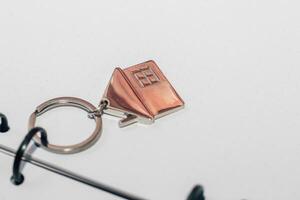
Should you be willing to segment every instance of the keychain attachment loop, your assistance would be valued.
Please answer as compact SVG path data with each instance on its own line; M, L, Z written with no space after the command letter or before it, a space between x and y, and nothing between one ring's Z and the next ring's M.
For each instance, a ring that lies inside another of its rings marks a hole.
M79 108L85 111L90 115L90 113L94 113L98 110L94 105L82 99L73 97L61 97L49 100L43 103L36 108L35 112L32 113L29 119L29 125L28 123L29 130L35 127L36 119L39 116L50 110L58 107L62 107L69 106ZM101 135L102 131L102 121L101 114L102 110L100 110L99 114L93 114L93 119L95 120L96 124L95 130L93 132L90 137L83 141L77 144L71 145L61 146L48 143L48 145L46 146L42 144L40 137L36 135L33 140L38 144L44 149L54 153L63 154L71 154L80 152L85 150L92 146L96 142L97 142Z
M94 119L96 117L100 117L104 114L104 110L105 110L108 104L109 103L105 100L102 100L98 106L94 111L88 112L88 117L92 119Z

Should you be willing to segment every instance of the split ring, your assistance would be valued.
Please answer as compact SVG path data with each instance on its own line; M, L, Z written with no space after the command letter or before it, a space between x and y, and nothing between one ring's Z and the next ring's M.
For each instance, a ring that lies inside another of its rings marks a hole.
M62 107L69 106L79 108L85 111L89 114L93 113L98 110L94 105L82 99L73 97L61 97L49 100L43 103L36 108L35 112L32 113L30 117L28 126L29 130L35 127L36 119L39 116L48 111L58 107ZM71 145L61 146L48 143L46 146L42 143L41 138L37 135L35 135L34 140L39 145L44 149L51 152L61 154L72 154L80 152L85 150L92 146L96 142L97 142L101 135L102 131L102 120L101 115L92 115L96 123L96 127L90 137L83 141L77 144Z

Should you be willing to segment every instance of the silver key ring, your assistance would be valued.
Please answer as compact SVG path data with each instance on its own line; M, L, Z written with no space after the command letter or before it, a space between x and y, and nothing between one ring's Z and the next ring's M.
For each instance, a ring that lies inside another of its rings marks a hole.
M39 136L36 135L33 140L38 144L44 149L54 153L63 154L71 154L80 152L85 150L93 145L100 138L102 131L102 120L101 116L105 106L101 106L98 108L86 101L78 98L72 97L60 97L53 99L49 100L43 103L36 108L35 112L32 113L30 117L28 126L30 130L35 127L36 119L37 117L50 110L59 107L63 107L68 106L75 107L79 108L88 112L89 116L92 116L96 123L95 129L89 138L77 144L72 145L60 146L48 143L47 147L43 145Z

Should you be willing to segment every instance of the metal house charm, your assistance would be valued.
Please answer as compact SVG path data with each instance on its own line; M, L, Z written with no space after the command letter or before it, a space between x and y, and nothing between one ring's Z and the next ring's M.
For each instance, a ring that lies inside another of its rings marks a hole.
M150 124L154 122L154 120L178 110L184 107L184 103L183 101L172 86L154 61L147 61L124 69L118 68L115 69L101 101L107 101L107 105L104 113L122 118L119 123L120 127L124 127L133 123L138 122L146 124Z

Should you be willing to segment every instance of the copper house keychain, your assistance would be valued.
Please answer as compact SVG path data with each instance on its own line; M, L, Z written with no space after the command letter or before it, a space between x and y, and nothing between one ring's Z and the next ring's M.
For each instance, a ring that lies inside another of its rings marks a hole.
M26 135L16 151L6 146L0 144L0 152L9 156L14 157L13 170L13 174L10 181L15 185L21 185L24 181L24 176L21 172L23 168L22 162L24 161L41 168L103 191L124 199L133 200L143 200L146 199L126 192L81 175L39 159L33 157L26 152L33 138L35 141L34 145L30 147L40 147L51 152L63 154L68 154L80 152L88 148L92 145L100 138L102 130L102 115L107 114L122 118L121 119L118 126L123 127L137 122L147 124L153 123L156 119L176 111L184 107L184 103L153 60L147 62L132 66L125 69L117 68L115 69L98 107L96 107L84 100L73 97L61 97L49 100L39 105L31 115L29 121L29 131ZM96 128L89 138L78 144L67 146L60 146L49 144L46 130L40 127L35 127L36 118L49 110L62 106L72 106L77 107L86 111L89 117L94 119L96 123ZM195 185L186 200L205 200L204 191L202 185ZM7 132L9 128L6 117L0 113L0 132Z
M172 86L154 61L148 61L124 69L118 68L115 69L98 107L93 106L91 103L81 99L73 97L61 97L49 100L39 105L31 115L29 121L29 131L35 126L36 118L51 109L63 106L70 106L77 107L86 111L96 122L96 128L89 138L82 142L74 145L65 146L61 146L50 144L50 143L46 146L43 145L39 136L35 136L34 140L43 148L51 152L62 154L70 154L80 152L90 147L100 138L102 130L102 121L101 117L104 113L121 118L119 122L119 127L124 127L137 122L145 124L151 124L157 119L176 111L184 107L184 103L183 101Z

